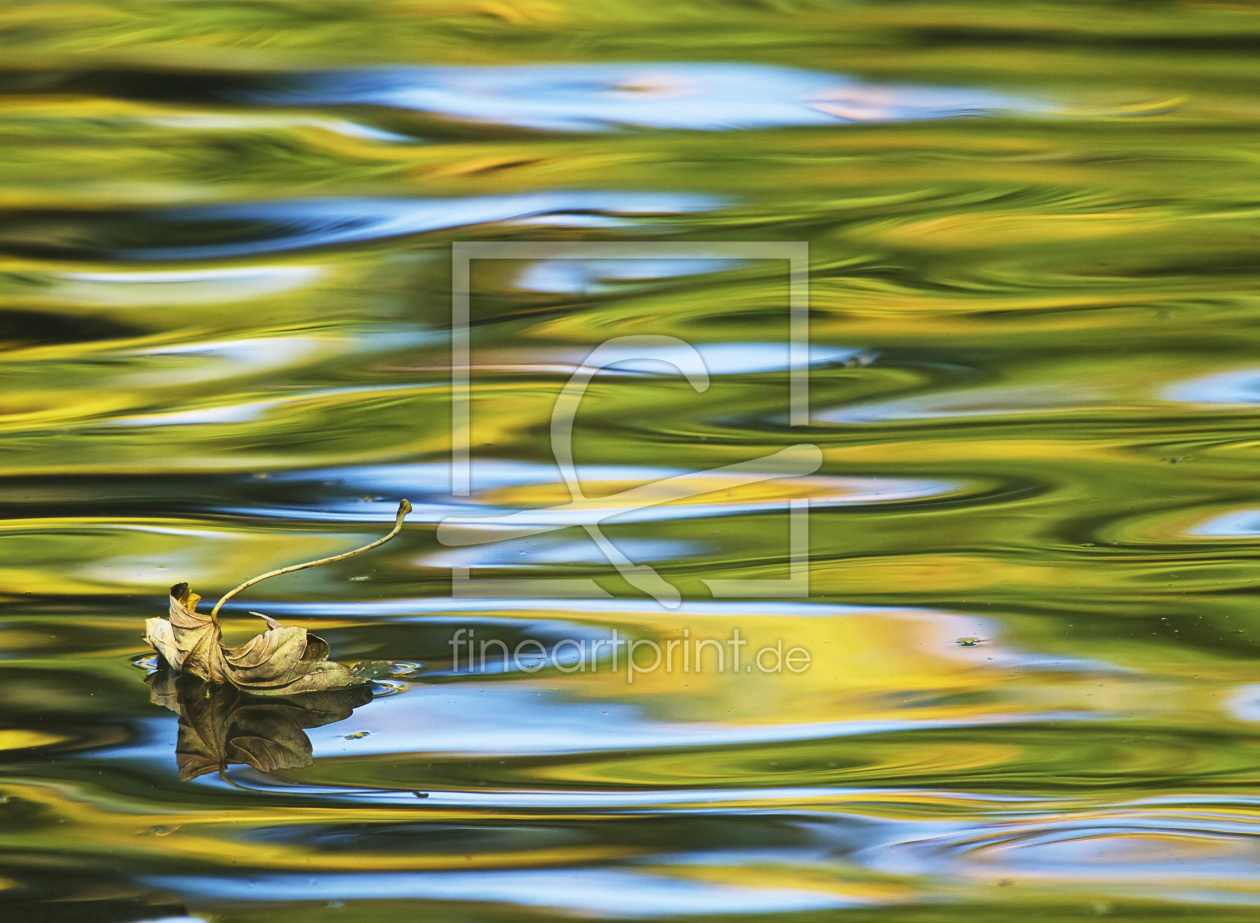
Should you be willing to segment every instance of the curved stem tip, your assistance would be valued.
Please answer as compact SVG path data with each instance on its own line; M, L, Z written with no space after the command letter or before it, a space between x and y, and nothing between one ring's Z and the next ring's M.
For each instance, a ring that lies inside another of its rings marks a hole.
M241 584L230 591L220 599L211 612L211 620L216 619L219 611L226 602L240 592L266 579L311 567L343 560L378 547L396 536L402 529L404 518L412 509L410 502L405 499L400 502L394 527L387 535L360 548L332 556L271 571L253 578Z

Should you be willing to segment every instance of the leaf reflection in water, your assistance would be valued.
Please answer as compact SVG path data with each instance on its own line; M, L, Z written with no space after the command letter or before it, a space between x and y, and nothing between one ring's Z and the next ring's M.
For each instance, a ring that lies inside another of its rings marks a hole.
M245 765L262 772L305 768L314 765L312 745L304 729L319 727L349 718L355 708L372 700L370 686L360 686L262 699L226 685L210 684L191 676L161 670L148 676L152 702L179 714L176 758L181 781L189 781L214 771L222 776L230 765Z

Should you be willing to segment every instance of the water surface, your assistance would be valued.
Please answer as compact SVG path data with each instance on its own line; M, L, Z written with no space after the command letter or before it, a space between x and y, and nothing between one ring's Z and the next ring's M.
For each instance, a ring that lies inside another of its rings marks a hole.
M671 919L902 921L1254 920L1260 904L1260 689L1255 672L1260 437L1256 72L1260 17L1246 4L710 2L658 5L560 0L138 5L98 0L80 5L10 4L0 17L0 703L0 900L33 921ZM401 496L417 507L401 537L376 553L258 585L224 610L232 641L258 630L252 610L319 632L339 659L395 661L370 700L274 707L147 686L142 620L163 613L168 585L186 580L210 600L258 572L352 548L386 531ZM451 485L451 244L484 241L678 244L677 259L479 259L470 269L471 491ZM570 509L548 434L555 399L592 349L613 336L675 336L705 361L706 390L677 373L686 349L597 375L576 415L574 461L589 502ZM810 417L793 426L784 261L724 258L703 243L808 242ZM809 595L716 597L707 581L787 576L791 510L809 500ZM615 670L607 659L612 641L710 643L704 669ZM581 525L595 519L623 555L678 590L682 605L668 610L620 577ZM800 445L818 445L822 463L797 479L748 482L718 470ZM713 668L736 629L754 651L778 643L810 653L805 671ZM466 574L505 582L482 597L452 597L452 575ZM456 637L489 644L488 663L457 661ZM460 517L468 543L437 540L445 518ZM605 658L583 671L574 658L599 644ZM517 532L483 520L516 514Z

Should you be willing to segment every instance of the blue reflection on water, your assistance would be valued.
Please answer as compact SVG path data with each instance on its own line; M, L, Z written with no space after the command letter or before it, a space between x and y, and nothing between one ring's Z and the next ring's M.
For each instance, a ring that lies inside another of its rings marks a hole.
M396 198L330 198L205 206L154 213L151 219L175 226L226 223L248 226L249 233L238 231L230 242L118 249L120 258L139 260L206 259L234 257L302 248L374 241L411 234L498 222L559 224L566 226L602 226L621 220L621 216L669 215L719 208L723 201L710 196L590 191L573 191L501 196L426 199Z
M177 889L183 894L197 893L218 899L259 900L383 899L418 898L507 903L556 908L614 918L685 914L780 912L853 906L867 902L827 893L780 888L752 888L692 881L634 870L574 868L495 871L379 873L262 876L248 880L237 878L151 878L149 885Z
M586 293L615 289L615 282L634 282L713 273L745 265L748 261L715 258L701 259L654 259L650 258L587 260L569 259L541 260L531 264L517 282L520 287L535 291L575 293Z
M1260 509L1246 509L1218 515L1203 523L1187 530L1187 534L1202 536L1227 536L1250 537L1260 535Z
M970 88L875 85L837 74L784 67L727 63L620 63L471 67L388 68L291 76L269 90L251 90L237 94L250 104L367 104L428 112L461 119L549 131L582 132L614 130L627 127L718 131L768 127L945 118L1006 110L1028 111L1047 108L1043 104Z
M1177 383L1165 389L1164 399L1168 401L1198 403L1255 403L1260 401L1260 371L1252 368L1213 374Z
M389 697L355 713L353 729L369 731L369 736L346 745L339 728L327 727L309 732L318 756L399 752L506 756L621 751L677 747L695 747L814 740L931 729L1013 725L1031 721L1092 721L1099 716L1081 712L1055 711L1014 714L981 714L953 717L784 722L773 724L654 721L639 713L638 708L602 700L591 703L564 701L528 683L517 684L465 682L434 689L417 688L411 694ZM495 667L495 652L491 652L488 665Z

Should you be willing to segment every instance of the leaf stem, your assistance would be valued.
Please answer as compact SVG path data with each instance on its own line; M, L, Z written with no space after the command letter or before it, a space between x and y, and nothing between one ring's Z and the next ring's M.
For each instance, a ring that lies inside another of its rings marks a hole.
M227 601L240 592L266 579L311 567L343 560L378 547L396 536L402 529L404 518L412 509L410 502L405 499L400 502L394 527L387 535L360 548L332 556L271 571L250 579L231 590L219 600L210 614L211 620L215 620L220 609Z

